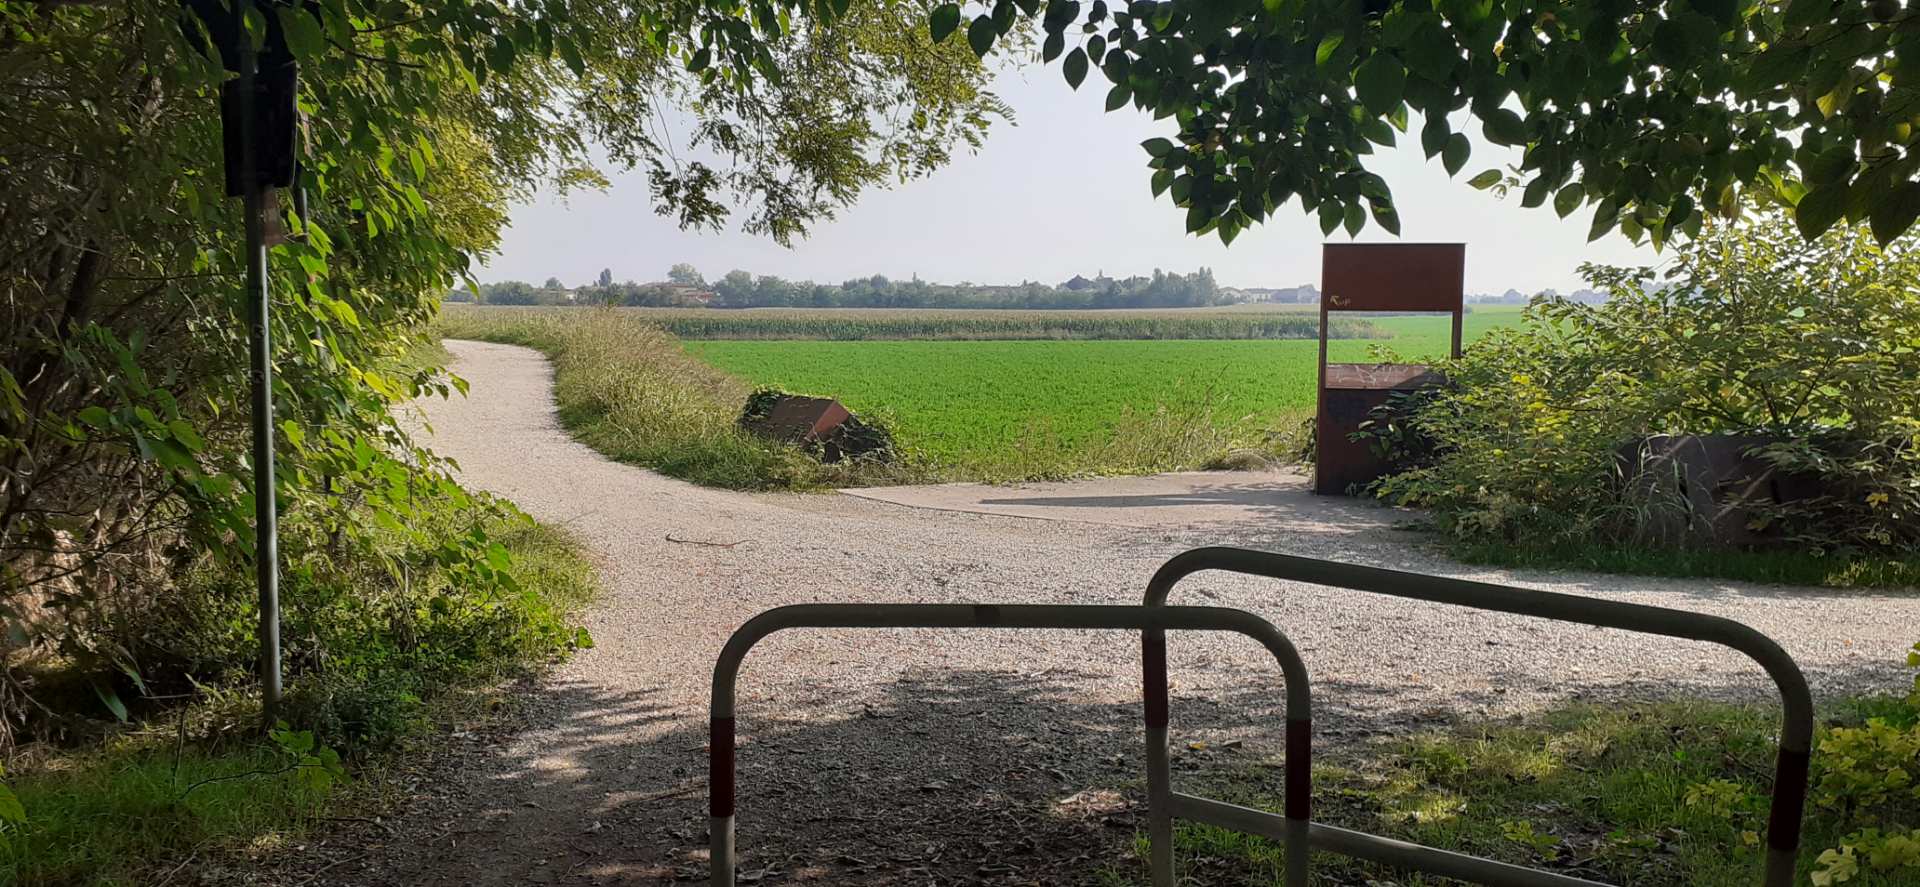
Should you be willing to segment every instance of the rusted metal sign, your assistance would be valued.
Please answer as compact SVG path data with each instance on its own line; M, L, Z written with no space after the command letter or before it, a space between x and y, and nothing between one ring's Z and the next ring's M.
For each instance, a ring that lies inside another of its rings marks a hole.
M1427 366L1404 364L1328 364L1328 314L1333 311L1376 312L1449 312L1452 316L1451 353L1460 355L1464 313L1464 244L1428 244L1326 244L1323 248L1323 267L1314 491L1339 496L1380 476L1386 465L1367 443L1351 440L1374 409L1387 403L1393 392L1412 390L1441 381Z
M1464 285L1464 244L1421 243L1417 244L1324 244L1323 251L1322 299L1324 308L1335 311L1456 312L1460 310Z
M761 414L743 416L741 424L751 432L780 440L795 442L816 440L822 438L850 417L849 411L834 399L782 394L776 398L769 409Z

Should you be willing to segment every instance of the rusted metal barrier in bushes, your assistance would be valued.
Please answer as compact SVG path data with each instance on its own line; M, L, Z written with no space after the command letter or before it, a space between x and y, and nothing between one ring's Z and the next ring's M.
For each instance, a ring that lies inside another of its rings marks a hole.
M735 886L735 684L744 656L762 639L780 630L799 628L1129 629L1142 632L1151 878L1155 887L1173 886L1173 821L1178 818L1272 838L1284 844L1287 887L1305 887L1310 872L1310 848L1481 884L1558 887L1599 883L1311 822L1311 694L1305 666L1288 637L1268 621L1240 609L1165 605L1168 594L1185 576L1213 569L1722 644L1756 659L1776 682L1785 706L1770 818L1764 886L1786 887L1792 878L1807 784L1813 705L1802 673L1777 644L1751 628L1726 619L1664 608L1536 591L1231 548L1203 548L1177 555L1154 575L1142 606L912 604L810 604L776 608L755 616L732 635L716 663L711 701L711 883L716 887ZM1281 815L1173 791L1168 760L1167 630L1231 631L1256 639L1274 655L1285 679L1286 757Z
M1776 642L1749 626L1719 617L1666 608L1404 572L1243 549L1215 547L1184 552L1165 563L1150 580L1144 603L1162 606L1178 582L1200 571L1224 571L1718 644L1737 650L1757 662L1775 682L1784 706L1768 825L1768 849L1761 883L1767 887L1785 887L1792 883L1807 791L1814 710L1808 686L1798 666ZM1142 633L1147 705L1150 865L1155 887L1173 886L1172 820L1177 817L1274 838L1287 834L1280 816L1172 791L1167 755L1166 640L1164 631L1149 628ZM1312 822L1307 833L1312 848L1475 883L1491 885L1593 885L1598 883ZM1290 786L1296 769L1290 742L1286 767ZM1305 884L1289 871L1289 886Z

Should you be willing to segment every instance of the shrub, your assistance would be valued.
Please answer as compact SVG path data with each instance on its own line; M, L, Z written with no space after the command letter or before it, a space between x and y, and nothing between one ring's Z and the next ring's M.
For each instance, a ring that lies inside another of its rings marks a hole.
M1785 473L1816 478L1820 495L1763 509L1756 518L1805 551L1911 555L1920 544L1920 402L1912 389L1920 374L1920 262L1912 236L1882 248L1863 230L1838 230L1804 243L1784 215L1769 211L1747 221L1717 224L1677 251L1668 270L1585 266L1585 277L1612 297L1596 307L1550 297L1533 302L1520 326L1493 330L1458 359L1442 364L1451 385L1376 421L1377 437L1424 461L1379 482L1376 493L1402 503L1432 506L1438 527L1459 541L1530 546L1644 543L1663 524L1659 497L1634 497L1623 483L1622 447L1652 434L1758 433L1785 440L1755 453Z

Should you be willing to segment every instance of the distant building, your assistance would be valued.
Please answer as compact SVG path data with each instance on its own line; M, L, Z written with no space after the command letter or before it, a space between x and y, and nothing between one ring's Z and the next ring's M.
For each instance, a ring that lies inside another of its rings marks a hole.
M1281 304L1304 304L1317 305L1320 300L1320 294L1316 287L1310 284L1304 284L1296 287L1286 288L1243 288L1253 301Z

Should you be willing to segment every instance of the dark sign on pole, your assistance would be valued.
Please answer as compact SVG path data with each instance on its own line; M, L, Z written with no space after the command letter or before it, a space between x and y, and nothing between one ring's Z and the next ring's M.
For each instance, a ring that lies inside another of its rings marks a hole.
M246 267L245 301L249 341L253 485L255 501L255 562L259 599L260 669L264 718L270 727L276 719L282 692L273 419L267 214L273 205L270 188L293 186L295 175L297 68L285 44L275 1L262 4L265 42L257 51L243 24L255 0L187 0L218 52L224 67L238 75L221 86L223 147L228 195L242 198Z

